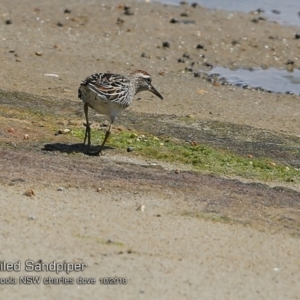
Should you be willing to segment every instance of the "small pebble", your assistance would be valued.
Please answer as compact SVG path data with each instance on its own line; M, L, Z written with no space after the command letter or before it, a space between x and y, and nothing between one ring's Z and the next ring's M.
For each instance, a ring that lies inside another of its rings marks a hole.
M268 67L266 64L262 64L261 67L264 71L265 70L269 68Z
M64 191L64 188L62 187L60 187L56 190L59 191Z
M5 21L6 26L7 25L11 25L12 24L12 20L10 19L9 19Z
M141 57L150 59L151 58L150 55L149 55L144 52L141 54Z
M98 187L96 190L96 192L102 192L103 189Z
M100 127L108 127L109 125L109 123L106 119L105 121L101 123ZM91 126L91 123L90 124Z
M134 15L134 13L132 12L130 7L125 5L124 8L124 14L127 15Z
M191 118L192 119L196 117L192 114L187 114L186 116L187 118Z
M258 13L264 13L264 10L259 8L255 11Z
M34 191L31 189L30 189L26 191L25 190L24 195L25 195L29 197L31 197L35 195Z
M59 22L56 24L56 25L60 27L63 27L64 26L63 23Z
M166 41L162 43L162 46L165 48L170 48L170 43Z
M205 62L203 65L210 68L213 68L213 65L209 63Z
M14 128L10 127L7 131L11 133L12 133L16 130Z
M177 19L173 18L170 20L171 21L169 22L174 24L175 23L179 23L179 21Z
M64 12L64 14L70 14L71 12L71 10L69 9L65 9Z
M34 53L36 54L34 55L38 56L42 56L44 54L40 51L38 51Z
M24 137L25 140L28 140L29 139L29 135L27 134L25 134Z
M124 20L120 18L118 18L117 21L116 25L117 24L118 25L122 25L124 22Z
M280 14L280 11L275 9L274 10L273 8L272 13L276 14Z
M127 150L127 152L133 152L134 150L134 148L132 147L128 147Z
M136 211L140 211L144 212L145 208L145 205L138 204L136 208Z
M204 46L202 44L198 44L196 47L196 49L204 49Z
M71 132L71 130L67 128L65 129L63 129L63 134L66 134Z
M53 77L58 77L60 76L56 74L52 74L51 73L47 74L44 74L44 76Z
M71 132L71 130L69 129L59 129L57 133L56 134L56 135L61 134L67 134Z
M298 33L296 34L295 35L295 39L300 39L300 34Z
M294 61L289 59L286 63L286 65L294 65Z

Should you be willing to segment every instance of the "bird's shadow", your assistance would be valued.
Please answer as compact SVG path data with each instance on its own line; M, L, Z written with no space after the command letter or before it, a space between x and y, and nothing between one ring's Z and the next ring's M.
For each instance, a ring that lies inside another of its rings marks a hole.
M92 156L96 155L97 151L99 151L101 146L90 146L90 151L88 154L87 149L87 145L83 146L83 144L81 143L72 144L58 143L52 143L50 144L45 144L43 148L41 149L44 151L57 151L63 153L81 153ZM114 148L104 146L103 150L112 149Z

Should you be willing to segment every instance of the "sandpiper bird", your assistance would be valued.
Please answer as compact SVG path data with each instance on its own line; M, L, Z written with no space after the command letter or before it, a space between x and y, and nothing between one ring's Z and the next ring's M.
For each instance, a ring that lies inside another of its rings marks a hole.
M105 73L96 73L86 78L81 84L78 91L78 97L84 102L84 110L86 121L86 128L83 146L83 148L88 138L88 145L87 154L100 155L106 141L110 134L112 125L116 116L117 116L119 112L128 107L137 93L144 91L149 91L153 93L161 99L163 99L162 95L152 86L150 75L146 72L141 70L137 70L126 76L117 74ZM110 117L110 124L100 149L94 153L90 153L91 133L90 124L88 120L88 109L89 107L100 113Z

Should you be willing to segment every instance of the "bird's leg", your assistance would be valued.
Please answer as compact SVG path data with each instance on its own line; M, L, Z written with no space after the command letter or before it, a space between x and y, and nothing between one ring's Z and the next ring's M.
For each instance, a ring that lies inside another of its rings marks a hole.
M86 141L87 137L88 139L88 148L87 153L89 153L90 149L91 138L90 131L90 124L88 120L88 105L86 102L84 105L84 111L86 119L86 125L85 123L86 128L84 140L83 145L84 148Z
M101 153L108 138L110 136L112 124L114 122L111 122L107 131L106 132L105 137L101 146L100 150L99 151L98 150L96 154L99 155L101 155Z

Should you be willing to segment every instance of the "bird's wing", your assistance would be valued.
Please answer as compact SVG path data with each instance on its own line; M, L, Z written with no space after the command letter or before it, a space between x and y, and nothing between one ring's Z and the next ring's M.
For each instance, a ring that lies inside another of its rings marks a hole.
M87 87L95 93L105 101L119 102L121 103L128 93L129 85L129 79L121 75L116 74L104 73L96 73L86 78L81 84Z

